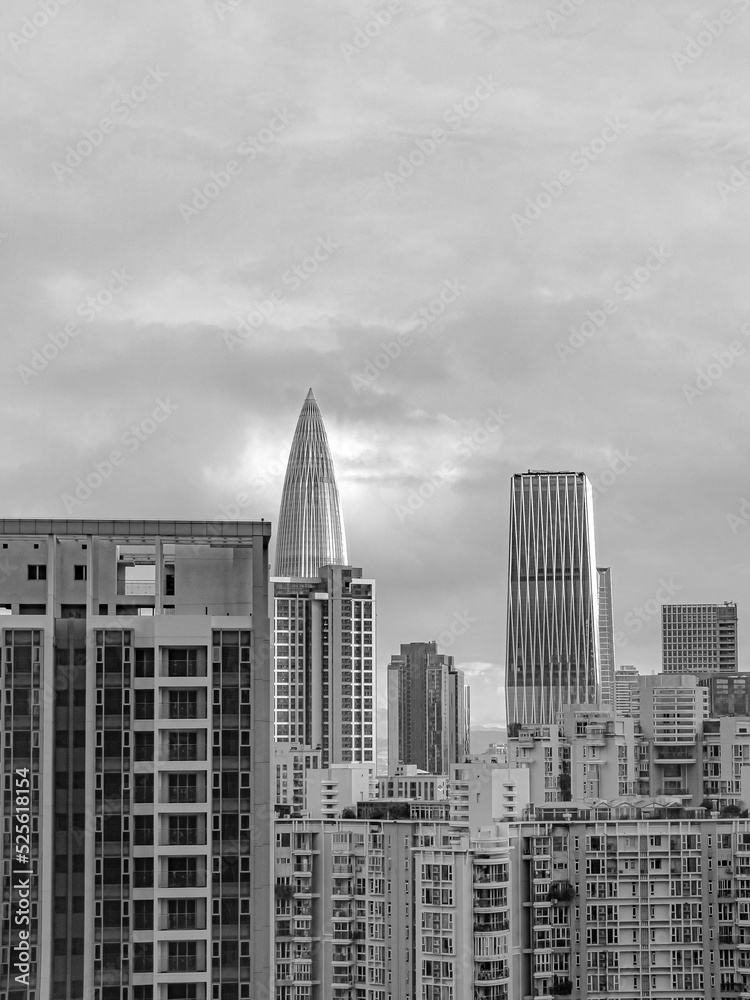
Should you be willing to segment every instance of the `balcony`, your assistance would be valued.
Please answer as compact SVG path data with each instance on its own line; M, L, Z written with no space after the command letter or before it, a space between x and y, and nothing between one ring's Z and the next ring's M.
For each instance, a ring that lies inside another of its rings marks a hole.
M656 745L654 753L654 763L666 765L676 763L693 764L697 761L695 750L685 746L677 747L670 747L662 745Z
M506 962L487 962L477 963L475 960L475 966L474 981L475 985L485 984L488 985L496 984L509 977L509 968Z
M665 786L660 789L657 794L661 796L673 796L685 798L693 797L691 791L686 787L682 785L676 785L674 786Z
M509 906L506 892L489 892L486 890L479 890L475 896L473 904L474 910L500 909L504 909Z
M494 917L496 918L481 920L475 918L474 927L474 933L496 933L509 930L510 925L508 917Z
M508 871L507 866L484 866L475 865L473 878L475 885L502 885L508 882Z

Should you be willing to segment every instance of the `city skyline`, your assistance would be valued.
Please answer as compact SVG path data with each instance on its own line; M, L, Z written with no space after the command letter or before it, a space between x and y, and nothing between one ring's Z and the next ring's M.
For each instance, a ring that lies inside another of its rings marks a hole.
M747 229L745 16L733 3L734 21L696 58L683 55L702 28L700 11L673 5L656 10L615 0L609 5L509 4L447 0L407 5L367 36L371 8L325 1L291 13L285 8L166 0L158 5L101 6L92 17L71 3L6 12L8 200L0 225L4 283L3 472L5 516L93 517L266 518L275 536L284 469L299 408L310 385L321 402L346 516L350 559L379 582L380 650L434 638L467 674L476 724L502 722L507 495L509 477L528 468L581 468L593 482L600 564L612 567L617 662L660 670L660 603L738 602L740 639L750 633L750 492L746 477L748 324L744 259Z

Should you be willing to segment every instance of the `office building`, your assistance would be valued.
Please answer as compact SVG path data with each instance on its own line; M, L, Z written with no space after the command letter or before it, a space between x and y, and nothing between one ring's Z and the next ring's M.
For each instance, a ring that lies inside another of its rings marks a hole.
M446 774L452 764L465 760L469 753L469 693L464 684L463 671L455 669L453 657L438 653L435 641L402 644L400 654L392 656L388 669L388 764L390 773L395 773L400 764L412 764L431 774Z
M738 665L737 605L729 601L722 604L662 605L662 672L667 673L720 673L737 674Z
M0 520L5 572L0 584L3 697L4 845L1 995L11 1000L35 996L39 1000L244 1000L262 995L271 975L272 934L268 562L269 525L255 522L14 520Z
M606 707L613 707L615 702L615 652L611 568L597 568L598 588L599 636L601 678L601 706Z
M615 670L614 681L615 698L614 703L616 716L623 716L638 719L640 711L639 688L639 672L634 665L622 665Z
M506 668L506 706L508 723L547 724L557 722L560 711L571 705L596 705L600 700L599 606L594 535L593 505L591 484L583 473L530 472L513 476L511 491Z

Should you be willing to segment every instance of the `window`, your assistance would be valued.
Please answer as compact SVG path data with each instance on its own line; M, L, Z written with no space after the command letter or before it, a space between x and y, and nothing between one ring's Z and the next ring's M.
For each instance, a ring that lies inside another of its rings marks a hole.
M185 774L175 773L168 775L168 800L170 803L181 802L193 803L198 801L197 792L197 780L198 776L195 774Z
M170 731L168 735L168 759L172 761L194 761L198 759L198 733L191 731L181 731ZM145 734L151 736L153 741L153 734ZM141 734L136 733L136 738Z
M85 581L87 578L87 567L85 564L81 565L74 565L74 580Z
M27 576L28 580L46 580L46 565L36 564L29 564L27 567Z
M172 930L189 930L197 929L197 900L193 899L171 899L167 901L168 908L167 915L167 929Z
M152 857L135 857L133 860L133 888L152 888L154 880L154 869Z
M141 815L137 814L133 817L134 827L134 845L140 846L149 845L153 845L154 839L154 819L152 815Z
M198 887L202 881L198 871L198 857L167 857L167 882L169 888Z
M168 841L169 845L184 845L193 846L199 844L198 817L194 815L179 815L168 817Z
M167 676L197 676L198 672L198 649L167 649Z
M153 803L154 778L153 774L146 774L136 773L134 776L134 802L139 803Z
M145 732L135 731L134 736L135 741L134 758L137 761L153 761L154 755L154 732Z
M151 973L153 970L153 943L149 942L141 942L132 944L133 958L133 973Z
M153 915L154 909L152 899L139 899L133 901L133 930L152 930L154 926L154 919Z
M198 717L198 691L186 689L169 690L168 713L170 719L194 719Z
M167 945L167 972L180 972L197 971L198 967L198 961L197 950L198 942L194 941L170 941Z
M154 718L154 693L152 690L140 689L136 689L135 694L135 720L149 720Z

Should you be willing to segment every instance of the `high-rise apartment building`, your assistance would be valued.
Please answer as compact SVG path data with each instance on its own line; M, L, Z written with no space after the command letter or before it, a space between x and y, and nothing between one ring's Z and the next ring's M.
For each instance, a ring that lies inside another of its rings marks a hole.
M36 519L0 521L4 571L0 587L2 645L3 883L1 995L9 1000L244 1000L261 995L271 978L271 920L270 672L268 609L268 523L234 522Z
M273 592L275 684L275 739L320 750L322 767L327 768L333 764L371 762L374 768L376 723L375 614L375 581L361 579L361 569L342 566L324 566L316 579L273 579Z
M511 845L521 847L511 855L523 866L522 884L528 887L529 929L522 927L523 965L519 997L557 995L601 1000L611 997L627 1000L732 1000L750 995L750 902L746 888L750 867L750 825L747 820L717 821L623 820L614 811L609 822L564 821L511 825Z
M561 710L575 704L596 705L600 697L600 676L598 586L595 552L592 486L582 472L531 472L513 476L511 494L506 669L506 706L508 723L555 723Z
M375 632L375 581L362 578L362 570L348 565L344 526L332 458L320 411L311 388L304 403L295 432L282 494L273 587L274 713L274 739L320 751L322 767L347 763L375 762L376 705Z
M598 588L599 636L601 677L601 703L603 707L613 707L615 700L615 650L611 568L597 568Z
M410 820L341 820L334 822L309 819L276 822L276 1000L498 1000L511 1000L522 995L516 976L520 970L520 949L511 938L512 916L522 913L518 881L513 883L507 825L495 824L472 834L447 823Z
M388 669L388 753L389 773L395 774L400 764L412 764L431 774L447 774L451 765L466 760L469 754L469 689L464 686L464 672L455 668L453 656L437 653L437 642L402 643L400 654L392 656Z
M721 604L662 605L662 669L664 673L725 673L733 674L738 672L737 606L731 602Z

